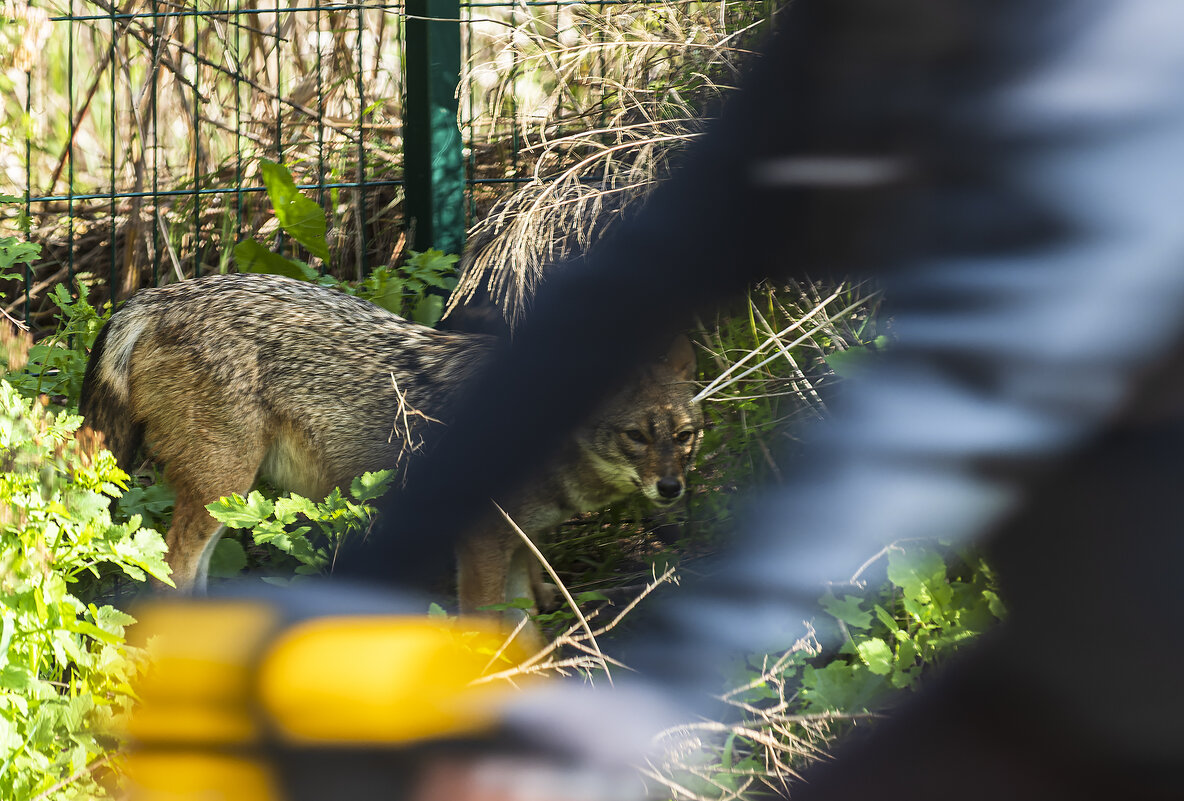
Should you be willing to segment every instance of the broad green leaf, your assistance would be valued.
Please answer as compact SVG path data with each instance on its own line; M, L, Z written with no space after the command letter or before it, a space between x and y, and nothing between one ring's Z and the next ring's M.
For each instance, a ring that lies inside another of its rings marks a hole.
M89 621L78 619L64 621L67 630L86 635L102 642L113 644L122 641L119 636L103 630L93 623ZM71 655L76 659L81 655L76 653Z
M124 562L123 567L124 571L137 580L144 580L144 575L135 575L134 567L173 587L173 582L169 577L171 572L164 559L167 549L163 538L157 531L150 529L138 529L130 539L115 545L114 550Z
M286 552L290 551L290 540L292 536L299 536L298 532L307 532L309 527L302 527L289 532L285 525L274 519L265 519L252 528L252 536L255 544L264 544L269 543Z
M329 255L326 239L327 228L324 211L318 204L300 193L286 167L266 160L260 160L260 171L270 199L281 227L312 254L328 263Z
M882 676L888 675L892 671L893 663L893 654L891 649L883 639L877 638L870 638L858 643L857 648L859 656L872 673Z
M411 312L411 319L416 322L428 326L434 326L443 317L444 301L443 297L434 294L421 296L414 305Z
M248 566L245 552L240 542L230 537L223 537L217 544L210 559L209 570L209 575L216 577L236 577Z
M272 252L253 239L247 239L234 246L235 262L240 272L269 274L283 276L300 280L311 281L317 276L317 272L307 265Z
M1006 609L1002 601L996 593L987 589L983 594L988 602L988 607L991 613L997 618L1001 620L1005 618L1006 614Z
M147 512L154 516L159 516L164 514L175 505L175 494L165 482L158 482L145 487L135 486L124 492L119 502L119 512L130 515L137 512Z
M806 703L807 711L814 712L834 711L847 712L865 711L873 707L888 685L884 678L874 674L863 664L850 665L840 661L831 663L822 668L807 667L803 669L801 696Z
M367 472L352 481L350 491L356 500L363 503L379 498L389 489L395 471L389 470L381 470L373 472Z
M256 490L250 492L246 499L236 493L209 504L205 507L215 519L231 528L252 528L271 516L275 505Z
M113 634L122 635L125 627L136 622L134 617L108 604L98 608L91 604L89 610L97 625Z
M13 237L0 237L0 270L5 270L11 268L19 263L33 264L40 258L41 246L38 244L20 241Z
M862 600L858 596L848 595L838 600L829 590L820 600L822 606L829 614L853 627L860 629L866 629L871 625L872 617L871 613L860 608Z
M36 681L29 669L22 665L6 665L0 672L0 689L11 690L18 693L24 691Z
M713 783L730 791L735 792L738 788L738 778L735 774L728 772L717 772L712 775Z
M890 548L888 555L887 575L890 581L902 589L906 598L924 604L931 600L930 591L946 584L946 566L940 555L929 547Z
M902 632L899 623L879 604L873 604L873 610L876 618L892 632L898 636L902 635L907 637L907 633Z
M734 759L733 752L736 735L733 731L726 739L723 750L721 754L721 766L726 770L732 770Z
M910 640L903 640L898 642L897 649L897 657L899 664L903 667L909 667L914 665L919 654L916 646L914 642Z
M315 502L293 493L286 497L277 499L275 503L274 513L277 520L285 524L290 524L296 521L298 514L313 520L320 518Z
M411 275L422 278L429 273L445 273L454 269L455 265L459 260L459 256L454 254L447 254L432 247L425 251L408 250L409 258L404 269Z

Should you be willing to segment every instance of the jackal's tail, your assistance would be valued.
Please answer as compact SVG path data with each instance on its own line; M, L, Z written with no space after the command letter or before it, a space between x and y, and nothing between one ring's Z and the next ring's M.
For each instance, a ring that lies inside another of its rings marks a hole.
M134 420L130 394L130 356L140 330L129 330L117 313L108 321L100 332L91 351L81 391L80 410L86 425L102 435L104 447L113 453L120 467L128 471L144 436L144 425Z

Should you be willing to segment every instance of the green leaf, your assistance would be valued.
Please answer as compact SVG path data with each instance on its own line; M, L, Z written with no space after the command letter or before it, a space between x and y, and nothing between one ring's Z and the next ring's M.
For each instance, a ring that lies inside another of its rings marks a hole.
M271 516L275 505L256 490L251 492L246 499L236 493L209 504L205 507L215 519L231 528L252 528Z
M35 683L35 678L24 665L9 665L0 670L0 689L11 690L18 693L24 691Z
M902 631L897 621L879 604L873 604L873 611L879 621L892 632L899 636Z
M857 651L861 659L871 672L877 675L886 676L893 670L893 654L891 649L883 639L877 638L870 638L857 644Z
M409 258L403 269L409 275L428 282L428 276L444 274L454 271L454 266L459 260L459 256L452 254L447 254L434 248L421 252L413 250L408 250Z
M381 470L373 472L367 472L352 481L350 490L353 497L362 504L377 499L386 493L393 479L394 471L390 470Z
M260 171L270 199L281 227L312 254L328 263L329 255L326 238L327 227L324 212L318 204L302 195L297 188L287 168L271 161L260 160Z
M33 243L20 241L14 237L0 237L0 270L6 270L19 263L34 264L40 257L41 245Z
M64 625L67 630L88 636L105 643L114 644L121 642L121 637L103 630L93 623L85 620L76 619L64 621ZM79 655L74 653L74 659L77 660Z
M983 594L987 600L989 611L997 618L1001 620L1005 618L1006 614L1006 609L1002 601L996 593L987 589Z
M415 303L411 311L411 319L416 322L428 326L434 326L443 317L444 298L434 294L421 296Z
M115 634L122 635L125 627L136 622L134 617L109 605L96 608L92 603L90 611L97 625Z
M448 618L448 614L445 609L435 602L429 604L428 614L427 612L429 618L445 619Z
M916 644L910 640L903 640L898 642L897 660L902 667L909 667L914 666L919 654Z
M247 567L247 560L245 552L240 542L230 537L223 537L216 545L209 564L209 575L216 577L236 577Z
M175 504L175 493L165 482L158 482L145 487L135 486L123 493L119 503L119 510L129 515L146 512L156 516L160 516L168 512Z
M946 583L946 566L940 554L928 547L920 546L906 549L895 547L889 550L887 573L888 579L902 590L907 600L911 600L919 604L929 604L933 599L932 592Z
M609 601L609 598L604 593L597 591L587 591L576 594L574 597L578 604L580 604Z
M851 626L860 629L866 629L870 627L872 619L872 614L859 608L862 601L858 596L848 595L838 600L829 590L820 600L821 605L829 614Z
M835 711L851 713L871 709L889 686L884 678L874 674L863 664L850 665L838 660L821 668L807 667L803 669L801 696L805 700L807 710L813 712Z
M317 277L317 271L301 262L287 258L271 251L252 239L247 239L234 246L234 254L236 265L241 272L278 275L300 280L311 281Z
M725 771L729 771L733 768L734 758L733 752L736 735L735 732L731 732L726 739L723 750L721 754L721 766Z
M162 536L154 529L140 529L135 531L130 540L116 545L115 550L125 560L124 571L138 580L143 580L143 576L135 576L131 569L133 565L166 584L173 586L173 582L169 577L171 572L164 559L167 547Z
M531 599L519 597L508 602L485 605L478 607L479 611L504 611L512 609L523 610L529 610L532 605Z
M321 516L314 502L302 496L291 493L287 497L276 499L274 510L275 518L280 522L287 525L295 522L298 515L302 515L311 520L318 520Z

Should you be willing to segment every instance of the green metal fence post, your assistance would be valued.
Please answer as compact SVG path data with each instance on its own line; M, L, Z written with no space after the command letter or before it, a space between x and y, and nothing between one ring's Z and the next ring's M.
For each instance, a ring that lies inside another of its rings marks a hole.
M404 126L404 175L408 217L415 220L414 247L419 250L435 247L446 252L459 253L464 241L464 165L461 138L457 123L458 111L457 89L460 69L460 17L459 0L407 0L406 47L406 106Z

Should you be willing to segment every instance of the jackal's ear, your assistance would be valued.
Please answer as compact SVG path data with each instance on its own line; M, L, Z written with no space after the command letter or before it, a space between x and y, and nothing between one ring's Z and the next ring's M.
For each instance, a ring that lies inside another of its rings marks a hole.
M673 342L662 361L675 375L680 380L693 381L696 376L696 356L692 342L686 335L679 335Z

